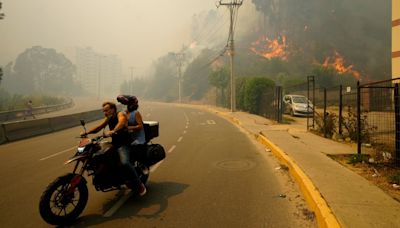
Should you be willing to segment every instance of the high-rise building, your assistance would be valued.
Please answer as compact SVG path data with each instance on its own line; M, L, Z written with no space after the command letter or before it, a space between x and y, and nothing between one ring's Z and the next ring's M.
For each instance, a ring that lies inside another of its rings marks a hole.
M116 96L119 92L122 81L122 67L121 60L115 55L106 55L95 52L92 48L88 47L86 48L77 48L76 51L77 80L82 86L84 90L90 94L97 96L98 98L103 97Z
M400 77L400 0L392 0L392 78L395 78Z

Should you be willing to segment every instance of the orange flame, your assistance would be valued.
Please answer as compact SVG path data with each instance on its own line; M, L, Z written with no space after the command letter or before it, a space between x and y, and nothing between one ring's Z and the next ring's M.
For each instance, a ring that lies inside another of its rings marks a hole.
M355 70L353 70L353 65L348 65L350 66L345 67L345 62L343 57L336 51L335 52L335 56L332 62L330 61L331 59L331 57L327 57L322 65L322 66L327 68L330 67L334 68L339 74L341 74L348 73L352 75L358 80L361 78L361 73Z
M280 42L278 39L270 40L268 37L264 36L258 40L252 43L250 49L250 50L256 54L268 59L277 58L279 58L286 61L288 60L288 52L287 54L286 50L288 47L285 36L282 36L282 38Z

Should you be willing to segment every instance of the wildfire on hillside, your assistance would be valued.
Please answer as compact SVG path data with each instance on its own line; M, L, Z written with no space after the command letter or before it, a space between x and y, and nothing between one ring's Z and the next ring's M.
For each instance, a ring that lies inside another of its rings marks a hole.
M213 70L217 70L223 68L224 64L224 61L220 58L218 58L211 63L211 67Z
M335 52L335 56L333 57L327 57L322 65L322 66L327 68L330 67L334 68L339 74L349 73L350 74L358 80L361 78L361 73L355 70L353 70L353 65L350 65L346 67L345 64L344 58L336 51Z
M279 58L286 61L288 60L288 55L287 50L288 46L286 42L286 37L284 36L271 40L266 36L262 36L261 38L251 44L250 50L254 53L265 58L270 59L275 58Z

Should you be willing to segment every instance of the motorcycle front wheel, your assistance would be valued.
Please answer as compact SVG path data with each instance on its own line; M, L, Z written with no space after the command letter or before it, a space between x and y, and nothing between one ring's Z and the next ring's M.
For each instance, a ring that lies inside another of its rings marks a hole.
M75 174L69 174L60 177L50 184L43 193L40 200L39 207L40 214L43 219L48 223L54 225L61 225L70 223L76 219L82 212L86 205L88 200L88 190L85 179L82 179L78 184L73 192L70 191L71 181Z

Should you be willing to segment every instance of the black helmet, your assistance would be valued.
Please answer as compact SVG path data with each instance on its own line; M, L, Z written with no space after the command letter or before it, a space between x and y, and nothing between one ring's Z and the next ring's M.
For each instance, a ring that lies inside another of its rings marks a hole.
M118 96L117 97L117 101L122 104L127 105L136 104L136 105L138 104L138 100L135 96L127 95L120 95Z
M137 109L138 107L138 100L135 96L127 95L120 95L118 96L117 97L117 101L121 103L122 104L127 105L128 111L131 112Z

